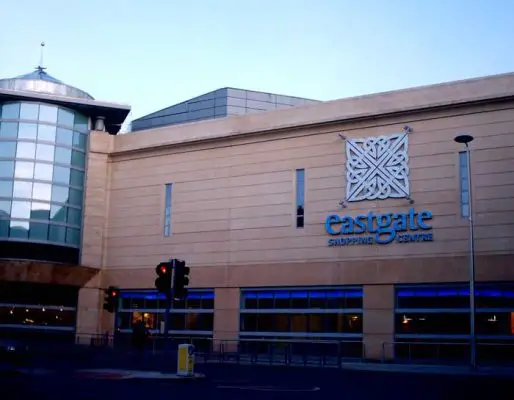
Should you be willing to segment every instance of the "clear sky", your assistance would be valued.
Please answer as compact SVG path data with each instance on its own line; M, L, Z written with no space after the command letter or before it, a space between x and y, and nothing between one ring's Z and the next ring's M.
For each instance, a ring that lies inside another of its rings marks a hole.
M215 89L228 86L324 100L514 71L514 0L155 0L0 0L0 77L10 77L29 72L39 63L39 42L46 42L44 61L48 74L88 92L97 99L131 104L134 118Z

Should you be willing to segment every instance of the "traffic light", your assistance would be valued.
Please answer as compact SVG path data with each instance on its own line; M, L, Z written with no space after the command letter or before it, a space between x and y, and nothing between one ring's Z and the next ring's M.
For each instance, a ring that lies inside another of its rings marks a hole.
M187 297L187 287L189 284L189 276L190 268L186 266L185 261L181 260L174 260L174 268L173 291L173 295L174 299L183 299Z
M159 292L166 294L168 297L171 287L172 266L170 262L162 262L156 266L156 271L157 277L155 281L155 286Z
M118 288L111 286L105 290L105 298L104 302L103 309L111 313L115 311L117 308L120 291Z

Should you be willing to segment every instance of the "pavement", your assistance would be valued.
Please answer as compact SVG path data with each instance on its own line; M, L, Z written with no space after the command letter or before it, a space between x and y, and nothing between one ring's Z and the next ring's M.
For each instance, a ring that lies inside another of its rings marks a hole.
M467 374L457 374L444 370L415 368L407 366L379 370L374 366L337 369L329 368L296 368L272 366L212 364L201 364L196 366L196 372L203 374L202 379L177 379L167 372L158 371L96 368L59 370L39 368L31 368L32 374L20 369L18 374L0 374L1 400L28 398L60 400L73 398L79 400L91 399L100 400L116 397L136 398L140 396L154 400L183 396L190 398L208 396L210 400L244 399L248 400L261 399L264 394L267 399L297 400L324 399L328 397L348 398L357 396L361 399L427 400L464 398L469 399L511 399L514 391L514 379L508 375L501 376L481 373Z

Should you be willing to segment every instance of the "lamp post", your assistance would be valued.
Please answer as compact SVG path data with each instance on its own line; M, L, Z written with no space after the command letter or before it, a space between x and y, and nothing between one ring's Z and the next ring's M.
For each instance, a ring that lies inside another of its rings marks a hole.
M475 259L474 236L473 216L472 199L471 168L471 161L469 143L473 141L473 136L465 134L461 134L454 138L455 142L466 145L465 146L467 165L468 184L469 206L469 214L468 218L469 224L469 289L470 295L469 299L470 313L470 363L472 368L476 368L476 346L475 323Z

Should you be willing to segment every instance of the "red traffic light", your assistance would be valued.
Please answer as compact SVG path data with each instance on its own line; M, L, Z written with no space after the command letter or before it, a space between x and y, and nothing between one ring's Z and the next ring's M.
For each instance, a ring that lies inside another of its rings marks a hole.
M157 265L156 270L157 275L162 276L171 274L171 269L172 269L169 263L163 262L162 262Z
M111 296L113 297L117 296L117 291L111 291Z

